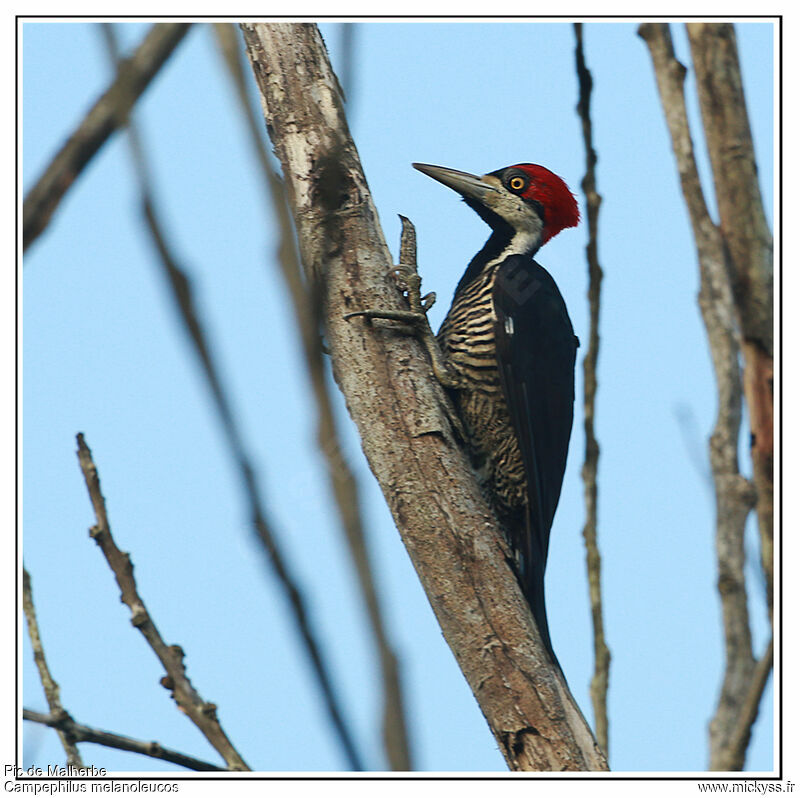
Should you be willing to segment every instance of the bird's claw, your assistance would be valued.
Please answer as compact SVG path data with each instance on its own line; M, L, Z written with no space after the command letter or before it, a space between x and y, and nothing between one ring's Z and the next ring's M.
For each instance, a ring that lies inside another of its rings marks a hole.
M421 298L421 305L423 312L427 313L433 306L436 301L436 292L430 292Z
M401 238L399 263L387 271L386 276L394 282L407 301L409 309L397 310L388 310L371 309L352 312L345 315L345 319L360 317L371 320L380 319L401 322L409 325L410 331L418 337L427 350L435 377L445 388L462 388L462 382L445 361L427 319L427 313L435 303L436 295L433 291L421 297L421 278L417 271L416 260L416 238L413 224L406 218L401 216L403 227Z
M379 319L402 322L416 326L420 325L427 321L427 317L423 313L419 313L411 310L365 309L344 314L343 319L348 320L358 317L365 318L370 320Z
M408 301L409 306L412 311L424 314L433 306L436 296L433 291L421 298L421 277L417 272L415 266L401 263L392 267L387 274L394 282L398 289Z

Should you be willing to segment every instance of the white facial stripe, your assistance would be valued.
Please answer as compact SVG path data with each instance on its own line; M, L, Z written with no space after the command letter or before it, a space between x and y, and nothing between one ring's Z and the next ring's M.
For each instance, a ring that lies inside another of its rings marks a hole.
M484 200L486 206L510 224L515 233L508 245L495 262L499 262L514 254L530 255L539 245L543 230L542 220L538 213L523 199L504 189L500 180L496 176L487 175L481 179L488 184L496 187L501 190L488 193Z

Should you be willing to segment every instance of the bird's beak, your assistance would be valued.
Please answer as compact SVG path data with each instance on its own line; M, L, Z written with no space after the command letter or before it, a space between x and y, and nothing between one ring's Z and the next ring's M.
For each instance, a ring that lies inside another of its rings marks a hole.
M468 173L443 167L413 162L412 166L419 171L438 181L457 192L467 199L473 199L483 202L488 194L498 190L478 176Z

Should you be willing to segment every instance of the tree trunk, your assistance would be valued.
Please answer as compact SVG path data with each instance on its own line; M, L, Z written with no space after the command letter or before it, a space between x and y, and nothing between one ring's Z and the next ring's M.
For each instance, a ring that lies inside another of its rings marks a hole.
M475 695L511 770L607 770L607 763L559 671L550 662L512 570L499 523L488 508L449 424L444 398L418 340L400 334L388 323L344 318L345 314L369 308L403 309L401 296L387 275L392 263L344 115L340 89L316 26L305 24L242 24L248 53L261 94L268 130L281 164L307 278L318 288L334 375L360 434L363 447L447 641Z

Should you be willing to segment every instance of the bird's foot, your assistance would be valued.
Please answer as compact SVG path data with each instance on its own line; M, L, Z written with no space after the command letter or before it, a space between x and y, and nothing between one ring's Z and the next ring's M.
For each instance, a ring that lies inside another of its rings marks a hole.
M410 220L401 215L402 227L399 264L393 267L388 273L408 302L408 310L370 309L348 313L344 318L349 319L359 317L371 320L377 319L404 322L409 333L417 337L422 343L428 353L434 375L444 387L454 389L461 387L461 381L446 361L427 319L427 314L437 298L434 292L421 296L421 278L417 271L416 258L416 235L414 227Z
M436 300L436 292L431 292L421 297L421 278L417 271L416 266L401 262L390 269L388 274L394 281L398 289L404 296L408 302L410 311L416 314L426 315L433 306ZM409 220L404 220L404 235L406 226L411 224Z

